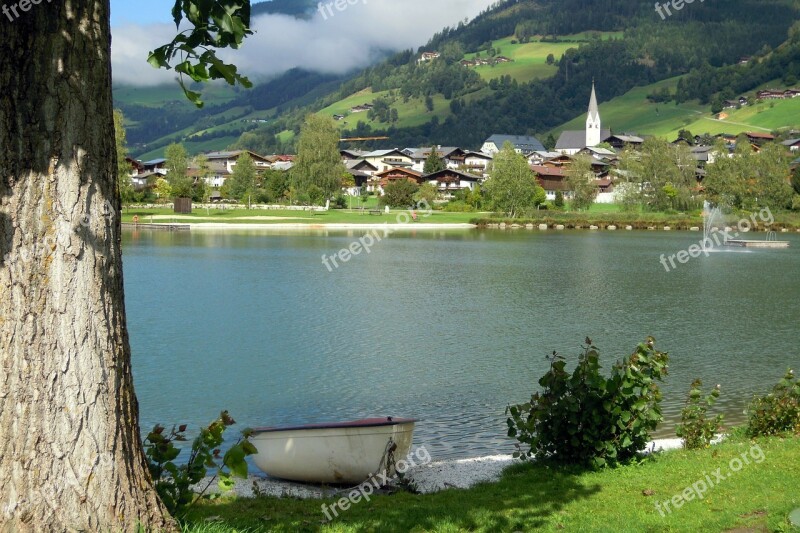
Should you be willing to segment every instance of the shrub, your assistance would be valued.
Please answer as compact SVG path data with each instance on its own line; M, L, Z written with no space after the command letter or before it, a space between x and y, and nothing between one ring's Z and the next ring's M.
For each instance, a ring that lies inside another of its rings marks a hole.
M655 350L653 337L649 337L645 343L639 345L633 354L616 363L608 379L600 373L599 352L588 337L572 376L565 370L566 362L555 351L550 359L550 370L538 381L544 390L533 394L529 402L507 407L509 435L518 440L515 457L528 458L535 455L540 458L550 458L562 463L576 463L594 467L613 466L636 457L650 440L650 434L662 419L661 403L662 395L657 383L667 374L668 354ZM521 445L526 445L529 450L523 450Z
M419 191L419 186L414 182L403 179L391 181L385 188L384 196L381 197L379 201L380 205L387 205L393 208L403 208L412 206L414 203L414 195Z
M704 399L702 395L702 382L699 378L692 382L686 404L681 412L681 422L676 429L677 436L682 438L684 449L698 449L708 447L719 431L723 420L723 415L718 415L711 419L707 417L708 408L714 404L720 395L720 385L716 386Z
M444 211L449 212L470 212L474 211L474 208L463 201L457 200L453 200L444 205Z
M559 209L563 208L565 204L564 200L564 196L562 190L558 190L555 195L554 206Z
M247 439L251 430L245 428L242 438L228 450L220 460L220 451L218 447L222 444L224 429L236 423L224 410L219 418L203 429L193 442L187 463L179 466L173 462L182 452L174 443L185 441L186 426L182 425L166 434L164 426L156 425L143 441L149 469L155 485L156 490L168 511L174 516L181 517L197 497L209 497L204 495L210 484L197 496L191 487L206 477L209 468L216 470L215 476L219 478L218 486L221 492L229 491L234 485L233 477L247 478L248 467L245 458L257 452L256 448Z
M789 369L783 378L773 389L771 393L765 396L754 398L748 409L748 423L747 432L749 437L764 436L772 436L792 431L800 434L800 382L794 375L793 371Z

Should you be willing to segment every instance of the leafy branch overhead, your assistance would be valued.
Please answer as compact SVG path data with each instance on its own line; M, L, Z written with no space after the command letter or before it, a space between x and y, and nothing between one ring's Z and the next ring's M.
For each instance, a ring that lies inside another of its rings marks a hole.
M242 44L245 37L253 33L250 29L250 0L176 0L172 13L178 31L184 19L194 27L180 32L171 42L156 49L149 54L148 61L155 68L174 69L179 75L179 83L187 98L198 107L203 106L200 93L188 89L184 81L184 74L196 82L223 79L231 85L239 84L247 88L253 87L249 79L239 73L235 65L226 63L217 57L215 50L227 48L238 49Z

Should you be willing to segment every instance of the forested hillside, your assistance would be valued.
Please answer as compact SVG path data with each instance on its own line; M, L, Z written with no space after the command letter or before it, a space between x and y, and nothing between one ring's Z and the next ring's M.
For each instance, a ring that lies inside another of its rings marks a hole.
M791 24L799 18L800 8L793 0L735 0L689 4L663 21L650 3L625 0L510 0L499 2L468 23L444 29L417 51L406 50L352 76L336 79L296 72L245 93L222 106L248 118L261 109L268 122L238 124L241 136L235 146L266 152L292 151L292 138L308 112L337 109L360 94L375 107L368 115L351 115L340 122L343 136L389 136L389 141L359 147L418 146L432 143L476 147L492 133L543 134L584 112L593 78L597 83L599 100L608 101L635 88L687 73L674 93L653 95L655 99L710 102L779 77L787 81L800 75L796 44L787 41ZM524 76L504 75L494 77L460 64L461 59L481 57L493 62L511 47L530 42L560 44L564 53L541 61L536 75ZM179 140L189 134L207 134L191 124L191 117L177 114L164 124L159 134L173 126L175 135L160 140ZM418 62L420 51L438 51L441 57L429 62ZM217 109L207 110L208 116L223 124L227 117ZM761 58L742 67L738 64L745 55ZM152 135L152 130L137 118L144 136ZM135 130L128 138L142 140Z
M403 52L345 82L337 93L319 101L308 110L320 109L369 87L374 92L393 90L395 100L439 96L450 102L450 113L443 120L435 113L425 124L404 128L394 127L390 121L383 127L351 122L345 136L384 135L391 137L383 146L422 145L432 143L477 147L490 133L539 134L566 122L585 109L592 80L596 80L601 100L609 100L634 88L685 73L692 73L683 84L699 79L708 100L727 82L725 72L734 72L741 58L779 47L787 38L792 22L798 19L798 5L786 0L736 0L723 3L687 5L685 9L662 21L650 4L623 0L540 0L536 2L501 2L471 22L441 31L421 50L437 50L442 57L430 63L417 64L418 53ZM590 31L624 31L622 39L601 39L588 36L588 42L577 44L557 60L557 70L552 78L520 83L507 76L487 83L457 62L467 52L483 52L491 55L494 40L511 35L519 41L535 38L557 42L563 35ZM305 110L300 110L243 137L238 144L267 152L286 147L274 135L286 130L296 130ZM797 59L781 55L780 68L796 69ZM683 98L699 98L702 91L697 87L691 92L684 90Z

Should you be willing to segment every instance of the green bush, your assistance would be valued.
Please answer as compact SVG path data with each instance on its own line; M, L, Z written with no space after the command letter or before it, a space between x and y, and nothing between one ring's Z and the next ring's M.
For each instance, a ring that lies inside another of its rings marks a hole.
M519 440L514 456L524 458L549 458L562 463L574 463L595 467L612 466L634 459L650 440L650 434L662 419L661 402L662 396L658 384L667 373L668 354L654 349L654 338L650 337L631 354L615 364L610 377L606 378L600 373L599 352L588 337L574 372L570 375L565 369L566 361L555 352L550 359L550 370L538 381L544 390L533 394L529 402L507 407L509 435Z
M779 383L775 386L770 394L762 397L756 397L751 403L748 409L748 423L747 432L749 437L764 436L771 436L789 432L800 433L800 381L794 376L794 372L790 369Z
M207 497L204 493L210 487L210 483L197 495L191 487L208 475L208 469L217 470L213 473L219 478L218 485L221 492L229 491L234 485L233 477L247 478L248 468L245 457L257 453L256 448L247 439L250 433L249 429L243 430L243 438L236 443L221 457L219 447L224 442L223 435L227 427L236 423L225 410L219 418L202 430L192 444L187 464L176 465L174 461L180 454L182 450L173 443L185 441L186 426L182 425L166 434L164 426L156 425L143 441L149 469L159 496L167 509L173 516L181 517L192 503L199 497Z
M419 191L419 185L412 181L404 179L390 181L384 189L384 195L379 198L379 206L388 206L392 208L407 208L414 205L414 195Z
M467 204L463 201L457 200L451 200L444 206L443 210L446 212L471 212L476 210L473 207Z
M563 192L559 189L556 193L554 202L554 206L559 209L564 208L565 204Z
M712 418L707 417L708 408L714 404L720 395L720 388L719 384L703 399L702 394L702 382L699 378L692 382L686 404L681 412L681 422L676 429L677 436L683 439L683 446L687 449L698 449L708 447L719 431L723 420L723 415L718 415Z

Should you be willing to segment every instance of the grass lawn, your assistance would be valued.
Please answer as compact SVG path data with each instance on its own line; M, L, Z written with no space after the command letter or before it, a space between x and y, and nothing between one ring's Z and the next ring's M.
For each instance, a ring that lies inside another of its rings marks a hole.
M123 209L122 222L133 222L133 217L138 216L141 223L187 223L272 224L303 223L312 225L345 223L350 224L360 224L405 223L405 217L397 218L408 211L400 209L392 209L389 214L371 215L368 210L375 205L375 199L367 204L367 211L363 212L356 210L330 210L326 212L319 212L284 210L250 210L239 208L222 210L218 209L195 209L191 215L175 215L171 207L152 209L144 209L135 207ZM477 216L487 215L487 213L453 213L434 211L427 217L424 212L418 212L418 223L468 223ZM413 227L413 222L409 222L409 227Z
M328 523L321 510L322 503L332 504L334 500L302 500L265 497L254 499L227 498L197 505L188 518L184 531L197 533L276 531L377 532L539 531L660 532L792 531L787 518L790 512L800 506L800 494L795 490L800 484L800 438L775 438L752 441L739 437L707 450L665 452L640 464L599 471L590 471L528 463L511 466L499 482L479 485L467 490L452 489L429 495L418 495L404 492L375 496L369 501L361 501ZM673 504L661 514L655 506L681 494L695 483L706 479L707 474L713 483L702 499L688 497L679 509ZM718 470L727 479L719 480L710 474ZM749 464L739 461L745 455Z

